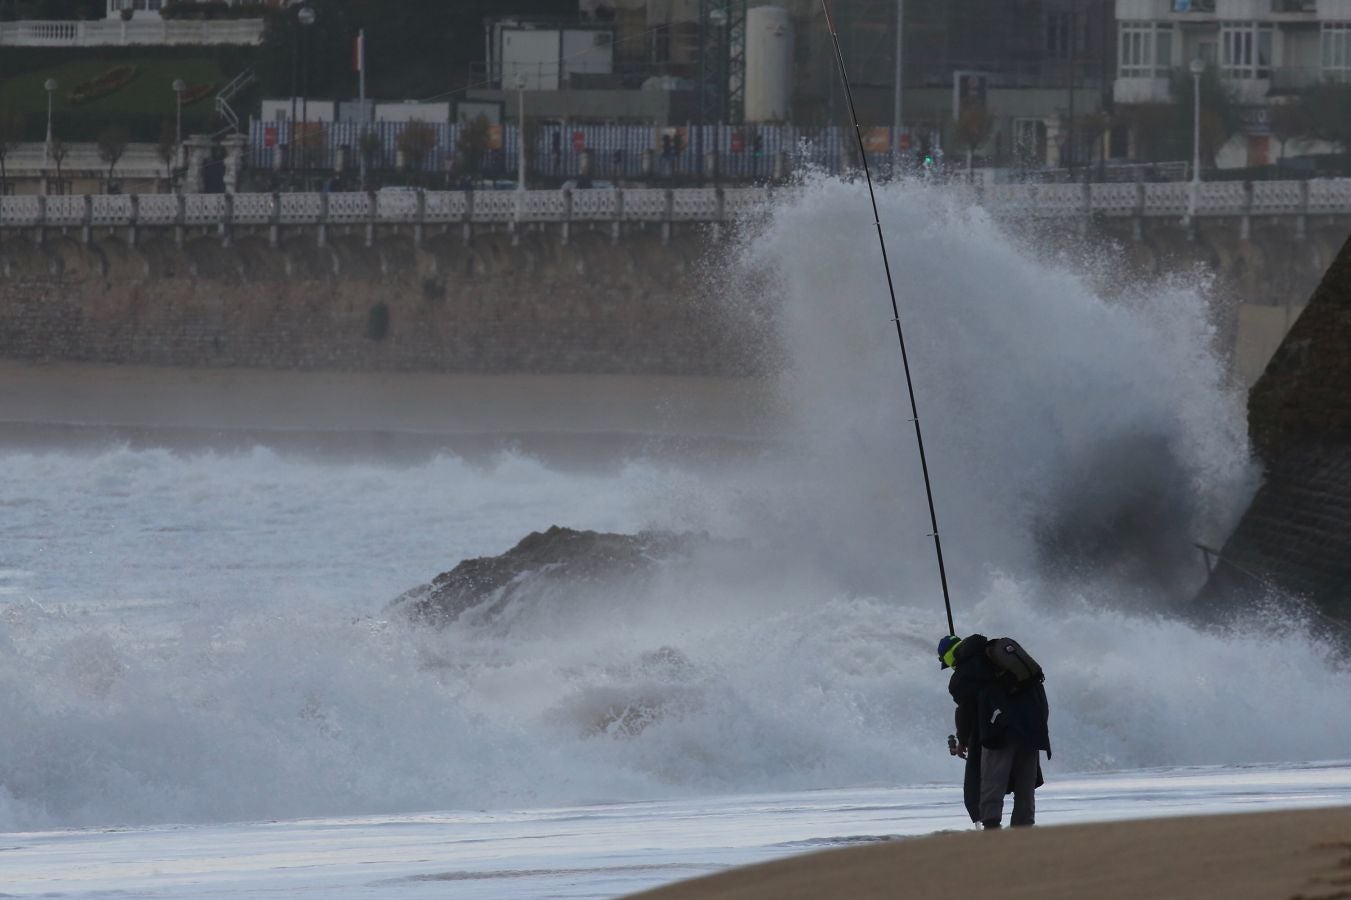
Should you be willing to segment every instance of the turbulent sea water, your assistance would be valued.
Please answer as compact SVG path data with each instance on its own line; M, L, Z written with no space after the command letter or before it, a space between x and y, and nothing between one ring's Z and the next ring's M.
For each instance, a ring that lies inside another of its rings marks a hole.
M776 387L778 431L753 451L696 460L634 451L581 468L509 446L488 455L385 459L375 452L336 458L259 446L173 448L111 440L0 447L0 831L516 808L954 781L944 744L952 709L931 648L946 629L908 406L866 199L860 187L821 180L780 205L726 268L711 272L734 305L748 289L774 291L785 367ZM1220 543L1255 485L1240 398L1228 387L1201 292L1186 287L1140 290L1105 300L1073 267L1038 260L983 217L920 187L889 187L882 198L961 631L1016 634L1047 667L1056 773L1327 759L1351 748L1351 673L1299 624L1252 612L1224 630L1197 629L1168 614L1205 574L1192 542ZM738 552L667 569L643 592L527 597L495 624L425 632L382 617L387 600L467 557L497 553L550 524L611 531L690 529L740 541Z

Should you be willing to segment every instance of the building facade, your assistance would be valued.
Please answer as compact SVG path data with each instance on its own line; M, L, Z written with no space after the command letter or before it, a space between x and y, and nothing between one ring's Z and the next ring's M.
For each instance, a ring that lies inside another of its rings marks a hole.
M1195 59L1218 74L1225 89L1244 109L1244 132L1229 141L1218 159L1221 166L1260 165L1270 162L1271 140L1264 113L1267 106L1322 81L1351 81L1351 0L1117 0L1118 62L1114 93L1116 103L1123 107L1174 102L1174 87Z

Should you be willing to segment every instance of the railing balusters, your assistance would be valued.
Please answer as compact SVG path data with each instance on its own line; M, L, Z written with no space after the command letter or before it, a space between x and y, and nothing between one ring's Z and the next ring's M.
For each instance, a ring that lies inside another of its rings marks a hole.
M268 227L272 244L278 244L283 226L317 228L324 242L331 227L364 228L372 245L378 228L411 224L416 241L424 239L428 223L463 223L469 238L475 225L500 225L520 221L527 225L557 224L566 229L579 222L609 222L616 241L626 225L659 226L665 238L685 223L728 224L771 207L771 200L793 195L793 189L744 188L714 189L631 188L623 189L511 192L490 191L381 193L187 195L99 195L75 197L32 195L0 198L0 229L35 231L39 242L47 228L81 227L84 241L91 241L93 229L127 229L134 241L145 228L174 228L175 241L182 242L187 227L213 227L224 240L232 228ZM1073 218L1086 228L1092 220L1130 218L1138 225L1148 218L1173 218L1187 214L1193 185L1183 182L1138 184L996 184L978 193L961 184L951 187L956 199L980 203L995 217ZM1197 193L1197 217L1233 217L1246 224L1255 216L1293 218L1297 234L1306 234L1309 216L1351 216L1351 179L1327 179L1316 182L1206 182ZM1246 235L1251 225L1240 225Z

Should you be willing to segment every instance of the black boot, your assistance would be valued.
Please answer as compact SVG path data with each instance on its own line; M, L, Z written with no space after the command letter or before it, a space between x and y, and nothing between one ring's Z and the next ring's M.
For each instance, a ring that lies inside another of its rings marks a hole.
M1002 828L1000 819L988 819L981 822L984 830L998 829Z

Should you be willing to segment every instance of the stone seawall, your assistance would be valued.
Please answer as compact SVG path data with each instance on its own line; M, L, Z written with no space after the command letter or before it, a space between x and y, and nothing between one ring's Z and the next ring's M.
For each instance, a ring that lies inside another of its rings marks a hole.
M490 373L613 373L739 375L764 372L771 349L772 291L723 303L711 228L688 226L666 235L661 228L626 230L616 242L606 229L562 231L542 226L515 236L505 231L480 231L470 243L457 228L442 229L415 240L411 229L388 228L368 247L363 232L333 229L321 243L311 228L286 229L274 249L267 233L240 229L226 242L212 230L192 231L179 246L170 230L150 231L130 245L123 230L95 230L86 244L78 231L49 233L41 244L12 233L0 243L0 359L175 366ZM1224 349L1235 354L1239 376L1252 380L1294 316L1243 316L1243 307L1293 308L1303 304L1351 228L1351 220L1322 216L1296 226L1290 219L1215 218L1188 229L1172 219L1105 220L1086 229L1068 222L1009 222L1031 251L1080 262L1107 294L1167 277L1209 278Z
M1249 395L1249 427L1254 446L1265 465L1265 480L1244 517L1221 551L1216 566L1197 603L1202 612L1229 611L1246 604L1257 605L1276 595L1304 600L1314 617L1351 642L1351 485L1351 327L1351 244L1349 240Z
M181 247L164 234L131 246L117 237L100 234L88 244L65 237L49 237L45 243L9 239L0 246L0 359L181 366L407 371L698 374L744 374L755 366L757 329L714 301L699 275L707 249L694 231L664 243L656 233L633 233L615 245L600 232L575 234L566 245L544 232L528 232L517 243L506 233L479 235L470 246L451 233L431 236L418 248L410 236L389 233L369 248L359 237L331 236L324 246L299 233L275 249L256 237L238 236L226 246L214 235L188 240Z

